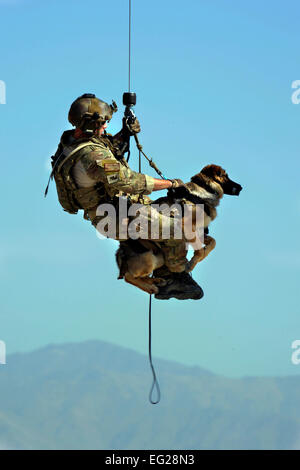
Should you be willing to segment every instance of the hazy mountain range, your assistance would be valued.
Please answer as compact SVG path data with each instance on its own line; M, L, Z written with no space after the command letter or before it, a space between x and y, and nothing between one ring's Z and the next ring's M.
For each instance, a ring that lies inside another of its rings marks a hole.
M152 406L147 400L152 379L147 357L130 350L98 341L75 344L51 345L31 353L15 354L8 356L6 365L0 365L0 449L224 449L300 449L300 377L231 379L215 375L197 367L188 367L173 362L154 360L162 392L162 399L159 405Z

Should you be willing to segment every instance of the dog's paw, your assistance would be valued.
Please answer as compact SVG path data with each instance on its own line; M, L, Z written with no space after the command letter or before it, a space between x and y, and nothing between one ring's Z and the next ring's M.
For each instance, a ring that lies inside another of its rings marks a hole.
M166 285L167 284L167 280L162 278L152 278L152 282L160 287L162 287Z
M149 288L149 294L158 294L159 290L159 289L156 285L152 284Z
M206 256L205 247L204 247L199 250L197 250L191 260L186 263L185 271L187 272L191 272L197 264L203 260Z
M185 272L189 273L190 272L191 272L193 268L192 265L191 261L189 261L188 263L187 261L185 268Z

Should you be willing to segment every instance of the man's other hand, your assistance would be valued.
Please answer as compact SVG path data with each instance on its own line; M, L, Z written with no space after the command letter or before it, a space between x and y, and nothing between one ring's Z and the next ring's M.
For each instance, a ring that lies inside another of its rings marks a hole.
M133 135L139 133L141 130L140 124L138 119L136 118L133 123L130 123L130 125L124 117L123 119L123 129L129 133L131 135Z

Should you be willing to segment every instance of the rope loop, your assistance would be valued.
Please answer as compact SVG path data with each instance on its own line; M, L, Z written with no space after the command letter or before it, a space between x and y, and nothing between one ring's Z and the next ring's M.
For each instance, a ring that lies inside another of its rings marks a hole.
M149 396L149 400L151 404L157 404L160 402L161 396L159 384L156 375L152 360L151 339L152 335L151 328L151 324L152 304L152 297L150 294L149 301L149 356L150 366L152 371L153 377L153 382L150 391ZM156 401L153 398L153 393L155 388L156 389L157 397Z

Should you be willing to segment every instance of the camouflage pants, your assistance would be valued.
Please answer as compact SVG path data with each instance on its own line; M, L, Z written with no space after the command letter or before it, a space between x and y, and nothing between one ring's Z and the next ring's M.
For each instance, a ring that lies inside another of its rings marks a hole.
M158 210L155 206L155 204L140 204L137 213L131 215L128 206L123 208L117 207L112 208L104 205L88 212L89 218L98 231L103 237L110 238L120 241L125 241L129 239L137 239L146 240L158 243L164 255L165 260L165 264L170 271L175 272L181 272L185 270L187 252L186 241L182 232L182 221L180 216L176 213L176 209L166 214ZM134 207L130 205L130 210Z

